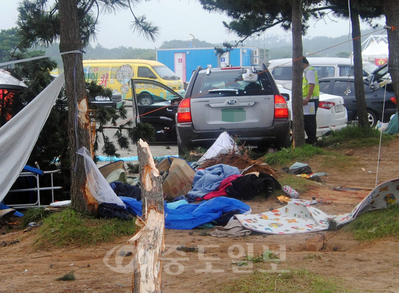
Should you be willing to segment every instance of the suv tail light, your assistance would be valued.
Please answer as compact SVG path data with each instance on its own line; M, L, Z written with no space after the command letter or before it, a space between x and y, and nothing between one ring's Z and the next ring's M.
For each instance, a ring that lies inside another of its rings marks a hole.
M190 103L190 99L183 99L180 103L177 112L177 122L180 123L188 122L192 122L191 111Z
M334 102L330 102L320 101L319 104L319 108L327 109L328 110L335 106L335 103Z
M287 118L289 117L288 108L286 101L283 96L279 95L275 95L274 98L275 108L274 113L274 117L277 118Z
M390 98L393 103L396 104L397 100L396 101L396 97L392 97Z

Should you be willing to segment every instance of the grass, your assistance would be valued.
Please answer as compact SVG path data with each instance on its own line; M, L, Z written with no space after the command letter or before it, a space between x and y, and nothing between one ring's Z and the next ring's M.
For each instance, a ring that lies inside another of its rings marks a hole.
M77 212L72 209L66 209L60 212L51 214L51 215L43 220L43 224L39 229L38 237L35 244L37 248L56 247L63 247L71 245L78 246L84 246L93 245L98 243L112 241L118 237L126 235L132 235L135 231L135 227L134 220L126 221L117 218L111 219L99 219Z
M283 186L287 185L293 188L300 193L300 194L305 192L315 185L315 182L295 175L289 174L281 174L281 175L278 180L282 187ZM276 195L279 196L283 193L279 190Z
M374 146L379 145L381 134L379 130L373 128L353 126L348 126L338 131L334 131L328 136L323 137L317 144L322 147L343 148L357 148ZM386 143L394 139L395 136L384 134L382 136L382 142Z
M302 270L291 271L284 273L264 273L258 272L228 281L223 287L212 291L214 293L232 292L237 293L254 293L277 292L285 292L289 293L293 292L300 293L310 293L308 292L316 293L321 292L325 293L332 292L356 292L355 290L342 286L338 280L327 278L311 273L307 270L302 269Z
M47 217L52 213L43 207L39 207L41 208L31 208L27 209L24 213L22 224L24 228L28 226L29 223L33 222L40 223Z
M344 231L348 231L353 233L355 239L360 240L370 240L379 239L387 237L399 237L399 205L392 205L384 209L366 212L360 215L353 221L342 228Z
M284 148L277 152L268 154L264 158L265 162L272 166L286 166L291 165L297 161L302 162L300 161L305 161L312 157L320 155L325 155L329 152L323 150L322 148L316 147L309 145L303 145L305 146L294 148Z

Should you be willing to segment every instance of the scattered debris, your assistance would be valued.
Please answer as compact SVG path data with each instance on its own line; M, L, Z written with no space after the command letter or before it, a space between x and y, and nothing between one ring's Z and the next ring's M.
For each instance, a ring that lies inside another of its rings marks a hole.
M186 252L198 252L198 247L187 247L183 245L179 246L175 249L180 250Z
M203 164L201 164L200 168L207 168L219 164L224 164L236 167L241 170L243 170L243 174L254 172L262 172L271 175L276 178L277 174L275 170L261 160L254 160L249 157L247 153L241 155L233 153L229 153L225 154L221 154L214 158L206 160Z
M318 251L322 249L324 245L324 242L325 238L324 234L317 234L319 235L315 235L312 237L307 239L306 242L306 251Z
M76 280L74 273L74 271L72 271L67 274L63 276L56 279L58 281L72 281Z
M0 246L4 247L17 244L21 242L18 240L14 240L10 241L6 242L8 241L2 241L0 244Z

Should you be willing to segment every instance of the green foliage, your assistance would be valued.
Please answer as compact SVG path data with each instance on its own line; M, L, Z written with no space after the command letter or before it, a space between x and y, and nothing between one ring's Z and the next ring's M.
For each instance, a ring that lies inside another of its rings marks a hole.
M23 220L22 225L23 223L23 227L27 227L29 223L33 222L40 223L42 222L44 218L48 217L51 213L51 212L42 207L38 208L31 208L27 209L24 213Z
M337 146L352 148L372 146L375 146L379 144L381 134L379 130L373 128L365 127L360 127L355 125L351 125L338 131L334 131L328 136L323 137L321 141L318 142L318 145L322 147L339 147ZM383 142L387 142L391 141L394 137L389 135L383 134L382 138Z
M17 32L16 28L10 28L12 29L4 30L0 30L0 62L6 62L10 60L12 54L19 44L19 40L16 36L16 32Z
M301 194L307 191L313 186L315 185L315 182L311 180L294 175L290 174L282 174L282 176L278 178L279 183L283 186L287 185L291 187ZM281 190L277 190L271 195L274 196L279 196L282 194Z
M245 293L285 292L289 293L293 292L300 293L306 293L311 292L313 293L356 292L356 291L344 286L337 280L324 277L311 273L307 270L301 269L303 270L292 270L287 272L277 273L265 273L257 272L240 277L228 280L223 288L218 288L211 291L211 292L216 293L224 292Z
M56 279L58 281L71 281L76 280L74 273L74 271L72 271L63 276Z
M399 205L389 205L386 209L370 211L360 215L353 221L342 228L345 231L349 231L353 233L355 238L359 240L368 240L379 239L387 237L399 237Z
M160 49L164 49L183 48L187 48L191 47L196 48L208 48L213 47L216 45L211 43L210 43L196 39L192 39L194 40L178 40L164 41L160 47Z
M18 6L19 15L17 23L18 25L18 34L22 40L21 47L28 48L35 44L42 45L48 45L53 43L60 38L60 29L59 6L58 1L55 2L47 0L25 0ZM148 38L154 40L158 33L158 27L147 21L146 16L135 16L133 7L134 1L128 0L118 0L110 1L94 0L92 1L77 1L77 11L80 30L80 38L84 47L89 44L89 40L95 37L96 28L99 22L99 14L119 11L121 9L130 9L132 16L134 30ZM66 38L69 36L63 36Z
M265 162L271 165L275 165L284 166L291 165L297 161L304 161L308 159L317 155L322 155L327 153L322 149L308 144L301 147L293 148L284 148L277 152L268 154L264 158Z
M135 227L134 220L124 221L116 218L112 219L100 219L88 216L77 212L72 209L66 209L60 212L51 214L51 215L43 220L43 224L40 228L36 242L36 246L41 248L50 247L80 246L85 246L92 245L103 242L111 241L118 237L126 235L132 235L135 231Z
M129 137L134 143L138 143L137 142L140 138L144 140L144 141L151 142L155 141L155 129L151 124L147 123L138 123L135 128L129 129Z
M265 250L261 255L255 257L253 256L246 256L244 260L242 261L237 262L236 265L239 266L247 265L250 263L255 263L266 262L272 260L276 261L276 262L280 261L279 255L269 250Z

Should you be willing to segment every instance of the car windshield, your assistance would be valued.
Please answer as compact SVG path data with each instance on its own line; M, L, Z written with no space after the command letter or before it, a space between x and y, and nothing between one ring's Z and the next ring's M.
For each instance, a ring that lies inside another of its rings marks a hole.
M367 74L371 74L372 73L379 68L378 67L378 66L372 63L368 62L364 62L363 65L363 69Z
M165 66L154 66L153 68L162 79L169 80L178 80L181 78L175 74L172 70Z
M263 73L259 73L257 81L252 82L244 81L242 77L244 71L240 70L222 70L220 71L213 71L209 74L205 74L205 71L200 73L193 89L193 96L202 97L214 97L224 95L267 95L274 94L267 75Z

